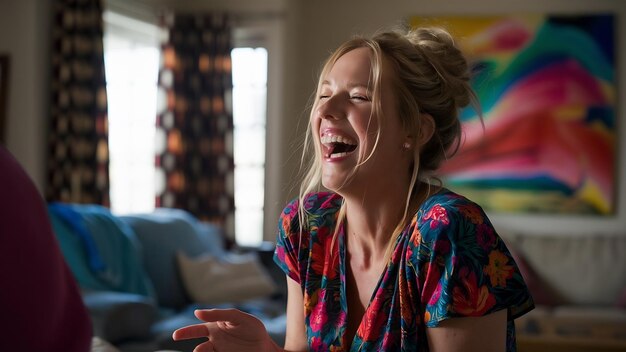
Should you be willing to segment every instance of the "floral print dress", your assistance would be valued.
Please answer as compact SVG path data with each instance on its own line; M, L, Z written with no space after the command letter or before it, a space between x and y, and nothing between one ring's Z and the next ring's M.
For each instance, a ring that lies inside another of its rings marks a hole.
M310 194L306 198L307 226L300 228L297 200L291 202L281 214L274 260L287 275L301 285L303 290L306 333L310 351L428 351L425 327L437 327L443 320L456 317L481 316L503 309L508 309L507 351L515 351L515 336L513 319L532 309L534 304L521 275L511 255L480 207L467 199L446 189L442 189L424 202L410 223L396 239L390 260L380 279L354 337L350 342L346 334L347 317L345 241L343 228L339 229L335 245L331 246L338 212L343 200L338 194L327 192Z

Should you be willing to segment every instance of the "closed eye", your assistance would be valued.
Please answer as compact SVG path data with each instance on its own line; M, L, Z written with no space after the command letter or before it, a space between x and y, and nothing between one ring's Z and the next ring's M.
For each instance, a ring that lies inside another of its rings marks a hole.
M355 95L351 96L351 100L352 99L363 101L370 101L369 97L360 95Z

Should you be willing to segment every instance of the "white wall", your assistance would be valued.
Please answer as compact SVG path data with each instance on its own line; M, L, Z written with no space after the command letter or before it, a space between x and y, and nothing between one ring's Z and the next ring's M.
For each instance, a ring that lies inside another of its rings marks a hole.
M278 216L285 202L297 193L293 186L299 165L300 151L298 147L302 140L307 118L306 105L314 87L319 65L332 49L355 33L369 34L380 28L388 27L414 15L475 14L504 14L514 12L587 13L608 11L617 14L618 62L622 63L626 57L626 1L606 0L490 0L476 1L456 0L437 1L413 0L272 0L268 1L246 0L177 1L171 0L108 0L109 4L139 17L154 18L156 13L165 9L176 9L184 11L226 10L245 15L274 14L266 19L275 22L281 37L276 40L280 55L270 69L270 93L274 96L269 104L267 160L268 164L265 225L266 239L273 240ZM0 0L0 51L7 51L12 55L13 63L8 114L9 130L8 147L25 166L38 185L42 185L45 173L43 123L46 118L47 80L48 70L47 47L48 43L47 16L49 9L48 0L28 0L14 1ZM584 234L626 230L626 143L618 139L618 190L617 215L610 217L507 216L490 214L496 226L541 233ZM618 117L619 137L626 136L626 70L618 66ZM154 13L145 16L145 11Z
M44 152L46 144L45 135L45 125L49 92L49 33L48 29L50 8L48 1L32 0L9 1L3 0L0 4L0 53L9 54L10 58L9 88L5 145L18 159L32 178L39 189L43 190L45 169Z

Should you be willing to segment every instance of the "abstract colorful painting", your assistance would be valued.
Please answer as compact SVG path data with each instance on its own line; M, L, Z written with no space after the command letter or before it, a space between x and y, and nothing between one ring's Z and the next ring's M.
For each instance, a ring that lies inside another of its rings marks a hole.
M505 212L610 215L614 213L616 188L616 106L614 16L607 14L594 15L526 15L512 16L411 18L411 26L435 25L447 28L457 39L459 45L471 61L474 74L472 83L481 103L484 127L475 111L468 109L462 112L464 139L460 152L442 167L441 171L446 185L478 202L487 210Z

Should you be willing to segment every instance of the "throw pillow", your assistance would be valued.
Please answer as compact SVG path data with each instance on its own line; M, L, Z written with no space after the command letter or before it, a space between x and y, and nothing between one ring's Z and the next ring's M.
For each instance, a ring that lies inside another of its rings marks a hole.
M238 303L246 300L266 297L275 292L276 288L275 284L255 255L241 255L231 256L226 260L221 260L209 255L205 255L197 258L190 258L184 252L178 251L177 256L178 265L184 287L191 299L195 302L208 305L215 305L225 303Z

